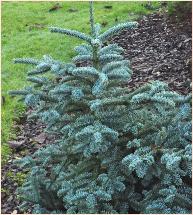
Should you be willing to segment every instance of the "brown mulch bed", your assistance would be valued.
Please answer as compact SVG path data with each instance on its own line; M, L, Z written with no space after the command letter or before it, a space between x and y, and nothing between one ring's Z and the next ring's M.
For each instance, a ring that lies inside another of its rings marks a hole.
M130 60L133 72L132 78L127 86L132 89L142 85L147 82L153 80L158 80L167 82L171 90L177 91L181 94L186 94L191 91L190 86L192 75L192 25L191 18L180 22L175 19L169 18L166 14L156 13L143 18L139 21L139 25L137 29L123 31L111 39L110 42L116 43L123 47L125 58Z
M2 203L1 208L1 213L4 214L19 213L23 213L18 207L21 203L17 197L16 190L19 186L21 182L20 182L18 176L17 178L17 173L26 173L14 163L15 160L26 156L32 154L40 148L45 146L48 144L52 144L55 140L57 138L44 132L45 125L35 120L27 120L27 117L31 111L29 110L20 120L14 127L18 130L18 135L16 140L8 142L13 151L13 152L7 163L3 165L2 169L1 188L7 192L1 192L1 199ZM30 208L26 213L31 214ZM12 172L11 177L9 176Z
M192 66L192 25L191 20L180 21L179 23L175 20L169 19L166 15L157 13L148 16L139 21L139 27L134 30L123 31L119 34L111 38L110 42L117 43L124 48L125 52L124 51L125 58L130 60L133 71L133 75L128 85L128 87L132 89L152 80L158 80L167 82L171 90L177 91L181 94L186 94L191 91L190 86L192 71L191 64ZM2 188L7 190L6 192L2 192L2 214L19 213L23 213L18 209L19 201L15 193L19 183L12 177L8 177L10 171L14 175L22 171L12 162L17 158L21 158L28 154L33 154L37 149L53 142L55 137L47 135L43 131L44 127L41 123L34 121L26 121L27 112L21 122L16 125L19 129L20 133L15 141L10 141L10 145L14 148L13 153L7 163L2 168ZM31 213L30 209L27 213Z

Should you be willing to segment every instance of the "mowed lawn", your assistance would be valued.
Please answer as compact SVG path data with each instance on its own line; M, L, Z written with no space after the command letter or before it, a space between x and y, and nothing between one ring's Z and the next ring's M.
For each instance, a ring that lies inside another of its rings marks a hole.
M89 6L88 2L59 2L61 8L52 12L48 11L58 2L3 2L1 6L2 10L2 61L1 70L2 96L4 96L5 100L2 105L2 152L2 163L5 163L11 151L6 143L10 139L14 138L17 134L17 131L13 128L14 121L20 117L24 113L25 109L24 105L15 98L13 98L8 95L8 91L11 90L20 89L29 84L26 81L26 74L29 68L28 66L23 65L13 64L13 58L28 57L40 58L44 55L49 54L55 59L61 60L68 63L75 54L73 48L82 41L63 35L49 33L48 26L55 26L73 29L89 33ZM138 19L141 16L153 12L145 7L143 2L106 2L94 2L95 20L104 26L103 30L116 24L125 21L130 21ZM153 2L154 7L158 6L158 2ZM109 9L105 8L104 6L113 6Z

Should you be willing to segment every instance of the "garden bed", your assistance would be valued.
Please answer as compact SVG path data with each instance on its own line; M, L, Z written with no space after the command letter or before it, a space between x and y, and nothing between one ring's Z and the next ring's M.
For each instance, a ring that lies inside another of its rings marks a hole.
M192 30L191 20L187 20L179 22L170 19L164 14L152 14L139 21L139 26L136 30L123 31L119 34L111 38L110 42L117 43L125 49L125 58L130 60L133 71L133 75L128 85L131 90L152 80L158 80L167 82L171 90L179 92L181 94L186 94L190 92L192 56ZM32 154L41 147L53 143L55 137L43 133L44 125L38 122L26 120L29 112L26 113L26 114L16 126L20 131L16 140L8 142L13 149L13 153L6 165L2 166L2 214L19 213L23 213L18 209L19 201L16 195L16 188L21 184L25 177L25 173L14 164L14 160L21 158L28 154ZM31 212L29 209L27 213Z
M165 14L152 14L147 17L144 16L142 20L139 21L139 27L136 29L124 31L112 38L110 42L118 43L125 51L125 58L131 61L133 72L132 78L128 85L132 90L145 83L152 80L159 80L168 83L170 89L182 94L186 94L191 91L190 86L192 74L192 26L190 18L181 22L170 18Z
M18 135L16 140L7 142L13 150L13 152L10 158L6 164L2 168L2 183L1 181L2 189L1 193L2 203L2 214L9 214L13 212L23 213L16 207L21 203L16 194L16 190L18 186L20 186L25 179L26 173L13 162L27 155L32 154L41 147L44 147L45 145L53 143L55 141L55 137L53 135L49 135L43 132L45 126L40 122L33 120L27 120L28 115L31 110L29 110L20 120L15 126L18 131ZM31 212L30 210L26 211L30 214Z

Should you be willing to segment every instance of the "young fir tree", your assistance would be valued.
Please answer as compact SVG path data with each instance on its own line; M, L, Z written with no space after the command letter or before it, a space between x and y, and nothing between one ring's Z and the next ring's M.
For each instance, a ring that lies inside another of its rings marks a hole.
M28 73L28 81L35 84L21 91L12 91L11 95L21 95L27 105L35 110L31 116L44 122L47 126L46 131L58 134L58 140L54 143L40 149L36 153L21 160L20 165L29 171L26 181L18 192L23 201L22 207L34 206L33 213L177 213L191 213L191 95L183 96L169 90L167 84L157 81L148 84L131 92L126 87L132 73L128 61L123 59L122 53L123 49L115 44L104 46L104 42L119 31L135 27L137 23L131 22L118 25L100 34L100 25L94 23L92 2L90 10L91 36L77 31L51 27L51 31L78 38L87 43L74 48L79 54L73 58L73 63L65 63L54 60L49 56L44 56L42 60L26 59L16 59L15 63L33 64L36 68ZM89 62L89 67L77 67L76 62ZM42 75L48 72L53 75L47 76Z

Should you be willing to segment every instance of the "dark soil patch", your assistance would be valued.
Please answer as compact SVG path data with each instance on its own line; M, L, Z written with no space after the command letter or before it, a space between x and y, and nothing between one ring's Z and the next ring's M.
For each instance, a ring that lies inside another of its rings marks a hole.
M177 91L181 94L186 94L191 91L190 86L192 74L192 23L190 19L178 22L177 20L169 18L166 14L160 14L156 13L148 16L139 21L139 25L137 29L123 31L117 35L112 37L109 43L116 43L123 47L125 58L131 60L131 66L133 70L133 74L128 86L132 89L142 85L147 82L153 80L158 80L167 82L171 90Z
M166 15L160 14L154 14L139 20L139 27L134 30L123 31L119 34L111 38L110 42L117 43L125 49L125 58L131 61L133 72L132 78L128 85L131 90L152 80L158 80L167 82L172 90L176 91L182 94L186 94L190 92L192 56L192 25L190 20L186 20L179 23L175 20L169 19ZM17 180L13 177L9 177L10 171L14 176L18 173L23 171L12 162L17 158L23 157L27 154L32 154L39 148L54 142L55 137L44 133L43 130L45 126L39 122L31 120L27 122L26 117L29 113L26 113L22 121L16 125L20 131L20 133L15 141L17 142L10 141L10 146L14 148L14 152L10 158L7 164L2 167L2 214L9 214L13 212L22 213L18 208L19 202L16 193L16 189L19 185ZM30 209L27 213L31 213Z
M26 156L32 154L41 147L43 147L48 144L52 144L56 137L44 133L45 126L40 122L33 120L27 120L27 116L30 112L29 110L21 120L15 127L19 130L17 138L15 141L19 143L22 142L21 146L10 144L13 149L13 153L6 164L2 167L1 194L1 202L2 200L1 210L2 214L11 214L12 212L16 213L22 213L17 206L21 203L16 194L16 190L19 185L20 187L20 180L17 174L22 172L25 176L25 172L14 163L15 160ZM30 214L31 210L25 211ZM13 141L9 141L12 143Z

